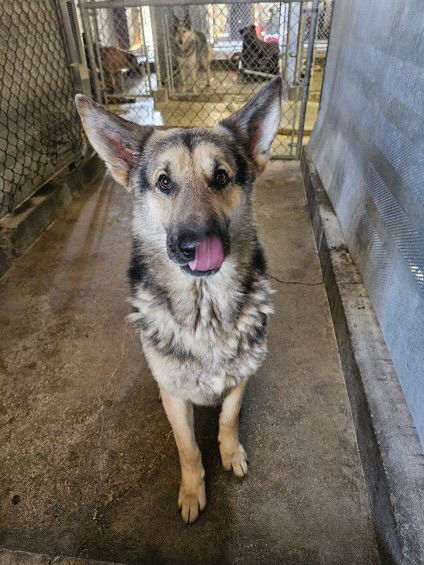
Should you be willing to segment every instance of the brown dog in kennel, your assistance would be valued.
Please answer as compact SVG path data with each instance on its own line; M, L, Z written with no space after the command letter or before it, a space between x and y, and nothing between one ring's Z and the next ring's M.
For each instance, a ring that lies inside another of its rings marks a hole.
M113 93L122 92L124 91L124 71L128 72L129 74L141 72L141 68L135 55L129 51L109 46L100 46L99 49L104 77L105 86L108 91Z
M98 53L100 56L103 75L104 89L110 93L124 92L124 74L126 73L130 75L141 74L143 69L138 60L136 55L126 50L110 46L104 46L99 43L93 43L96 68L99 69L100 65ZM90 60L86 43L85 34L83 33L83 38L87 63L90 68Z
M268 80L270 77L279 75L279 64L280 52L278 43L274 42L266 42L258 38L255 25L251 25L239 30L243 40L242 51L239 66L239 71L242 77L249 80Z

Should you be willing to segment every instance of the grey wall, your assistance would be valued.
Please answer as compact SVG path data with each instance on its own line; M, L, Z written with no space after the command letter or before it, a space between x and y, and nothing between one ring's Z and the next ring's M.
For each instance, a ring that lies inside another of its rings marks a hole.
M321 108L309 146L311 155L336 211L349 248L361 272L375 309L419 434L424 446L424 4L422 0L335 0L333 20Z

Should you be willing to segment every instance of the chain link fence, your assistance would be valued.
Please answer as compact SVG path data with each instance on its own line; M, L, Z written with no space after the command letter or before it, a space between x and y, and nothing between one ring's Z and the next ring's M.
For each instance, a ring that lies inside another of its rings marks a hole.
M83 138L73 99L75 90L92 91L95 98L126 118L139 123L165 127L211 126L237 109L266 81L280 73L285 85L282 123L273 147L273 157L294 158L298 156L303 137L309 135L316 114L327 47L332 0L306 0L283 2L230 3L160 6L121 0L80 3L81 13L76 13L74 0L47 0L42 2L15 0L2 4L0 61L0 217L12 211L40 186L72 163L78 164L83 155ZM83 74L86 62L85 49L90 73L85 85ZM70 19L63 20L64 12Z
M0 217L11 211L36 189L70 163L79 161L82 155L82 140L80 127L73 101L74 90L61 32L61 24L55 0L34 1L22 0L2 3L0 23L0 199Z
M148 6L144 1L136 2L81 2L86 27L87 55L91 68L92 88L98 100L123 117L141 124L168 127L212 126L236 110L267 81L274 76L282 75L285 86L282 123L272 149L273 156L279 158L298 158L302 142L302 134L309 135L317 112L329 33L332 0L302 0L289 2L219 3L189 5L176 2L171 6ZM307 114L305 106L309 99L312 103Z

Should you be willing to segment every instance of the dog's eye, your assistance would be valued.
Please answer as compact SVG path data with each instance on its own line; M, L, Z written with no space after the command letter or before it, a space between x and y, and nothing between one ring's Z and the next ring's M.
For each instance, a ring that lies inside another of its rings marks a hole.
M157 183L158 187L162 192L167 193L170 191L171 187L171 179L165 174L161 174L158 179Z
M215 184L217 188L223 188L228 185L229 179L227 172L223 169L218 169L215 174Z

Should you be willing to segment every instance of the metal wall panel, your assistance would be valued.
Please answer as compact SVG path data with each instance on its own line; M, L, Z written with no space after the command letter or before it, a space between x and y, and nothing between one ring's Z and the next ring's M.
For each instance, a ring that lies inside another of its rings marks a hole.
M312 158L335 209L351 253L361 272L375 309L421 440L424 446L424 13L422 0L335 0L333 22L320 112L309 146Z

